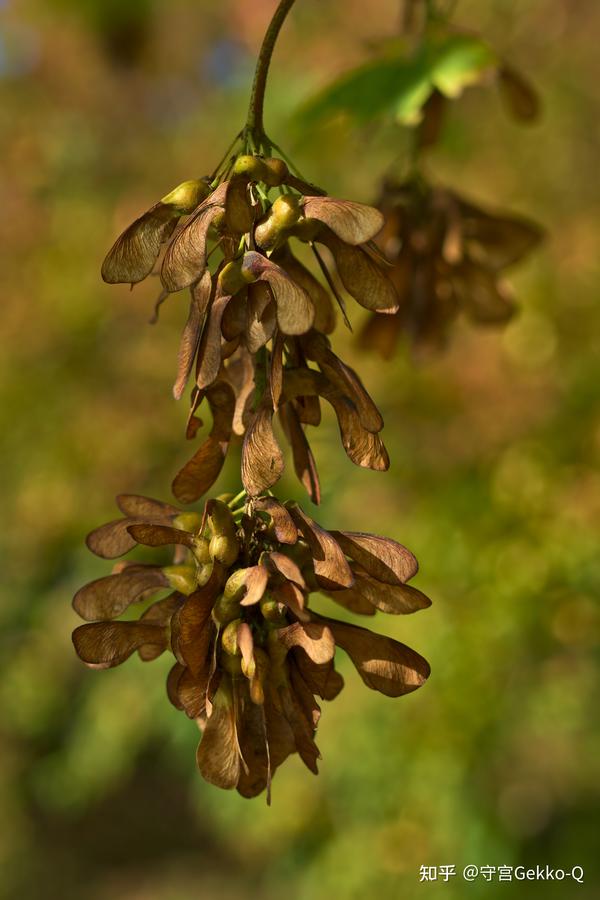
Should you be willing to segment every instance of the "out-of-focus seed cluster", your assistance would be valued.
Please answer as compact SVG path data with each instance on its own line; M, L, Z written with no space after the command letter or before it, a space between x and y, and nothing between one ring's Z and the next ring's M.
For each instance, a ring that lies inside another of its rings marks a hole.
M429 666L419 654L399 642L357 626L322 616L308 606L311 592L323 592L351 612L372 617L377 609L392 614L411 613L431 605L426 596L406 583L418 570L412 553L393 540L366 533L327 532L293 503L282 504L271 496L260 496L236 508L241 499L227 495L207 501L201 514L137 495L122 495L116 499L124 516L97 529L87 537L88 548L103 558L118 558L139 545L174 548L171 560L153 565L119 562L111 574L83 586L74 597L74 609L87 622L76 629L73 638L77 655L91 668L118 666L135 652L147 662L170 650L176 661L168 676L167 691L172 704L196 721L203 735L196 755L200 772L207 781L250 798L270 788L272 774L295 751L315 774L320 755L314 740L321 709L316 698L332 701L344 685L333 664L336 645L349 655L366 686L393 698L415 690L428 678ZM144 611L137 620L118 618L141 605Z
M506 270L526 257L541 240L543 233L540 227L525 218L485 211L451 189L430 184L420 176L401 183L385 182L379 204L386 223L377 238L378 245L392 265L388 272L397 292L399 308L395 315L383 317L374 314L363 328L360 338L362 346L376 349L384 357L392 357L401 335L418 344L441 346L446 342L451 324L460 313L466 314L473 322L483 325L496 325L508 322L515 310L513 293L505 277Z

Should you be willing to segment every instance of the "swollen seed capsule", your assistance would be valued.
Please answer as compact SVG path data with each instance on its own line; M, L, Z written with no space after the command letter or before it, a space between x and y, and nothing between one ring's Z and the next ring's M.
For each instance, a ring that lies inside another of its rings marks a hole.
M223 627L227 625L235 619L239 618L240 614L240 605L239 601L232 600L224 595L221 595L214 604L212 612L212 617L215 624Z
M241 618L237 618L229 622L229 623L224 630L221 639L222 646L226 653L232 656L239 656L240 652L237 635L238 627L242 622Z
M183 512L174 518L173 525L176 528L193 533L199 531L201 525L202 519L201 515L196 512Z
M273 624L280 625L284 625L286 621L282 611L281 606L269 592L267 592L260 601L260 610L264 619Z
M185 181L176 187L164 197L162 198L161 203L175 208L184 212L190 212L204 200L210 193L210 187L206 180L197 179Z
M278 197L274 202L271 209L271 214L281 228L289 228L297 222L301 214L299 202L296 196L290 194Z
M224 565L231 566L239 556L239 547L236 524L231 511L227 505L217 500L212 500L207 504L208 514L208 522L213 535L210 541L209 550L212 559L216 559Z
M220 663L223 669L230 675L235 677L242 675L242 661L240 656L231 656L225 653L221 658Z
M211 562L205 565L200 565L197 571L198 584L200 588L206 585L210 579L213 572L213 563Z
M210 540L209 551L212 559L216 560L226 566L232 565L236 560L239 554L239 546L237 538L224 535L216 535Z
M263 159L250 155L242 155L237 158L232 170L232 175L242 175L253 181L267 183L267 178L271 177L269 168Z
M235 260L226 264L219 274L218 281L220 288L224 294L233 296L235 294L245 286L246 282L245 278L242 272L242 264L241 260Z
M198 585L198 579L196 567L187 565L175 565L162 568L163 573L167 578L172 589L186 596L191 595L196 589Z
M289 173L288 167L284 160L277 158L268 158L263 161L267 172L262 180L266 185L276 187L281 185L287 177Z
M318 220L309 218L302 218L293 226L293 235L303 242L309 242L314 241L322 230L323 226Z
M287 233L299 220L301 213L298 199L292 195L284 195L275 200L267 216L255 229L255 239L257 246L264 250L273 249L282 243Z
M243 597L245 592L246 574L246 569L240 568L233 572L231 576L228 579L224 587L224 596L231 600L241 600Z
M211 564L212 560L209 549L210 543L208 539L198 534L194 539L192 550L194 556L199 563L204 566Z

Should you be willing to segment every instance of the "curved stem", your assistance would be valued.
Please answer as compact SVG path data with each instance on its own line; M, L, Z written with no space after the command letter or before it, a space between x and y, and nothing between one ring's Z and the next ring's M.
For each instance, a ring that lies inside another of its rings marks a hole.
M245 131L253 138L255 144L259 146L264 136L263 113L265 92L268 72L275 44L284 21L296 0L280 0L279 4L267 29L258 57L252 89Z

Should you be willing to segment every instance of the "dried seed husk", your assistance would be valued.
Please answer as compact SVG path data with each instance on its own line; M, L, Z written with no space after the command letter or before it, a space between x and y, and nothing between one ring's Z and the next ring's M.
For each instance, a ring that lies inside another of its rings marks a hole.
M265 567L261 565L256 565L250 567L239 569L231 575L226 584L224 591L225 595L233 599L240 600L242 606L250 606L259 602L264 594L267 586L268 578L268 573Z
M390 313L397 313L399 301L394 287L389 278L362 247L354 247L345 243L327 228L318 234L318 241L325 244L332 253L338 273L346 291L361 305L369 310Z
M430 667L426 660L412 649L401 643L383 635L377 634L366 629L313 614L320 623L328 626L333 635L336 645L342 648L350 657L364 683L370 688L391 697L397 697L414 691L426 681L430 673Z
M210 783L218 787L229 790L236 787L241 772L239 747L237 737L234 705L229 684L223 680L215 695L211 714L208 718L196 755L198 768L203 778Z
M146 523L139 523L128 526L129 532L136 542L143 545L153 547L163 546L175 544L179 544L191 549L194 544L194 536L189 532L185 531L168 526Z
M220 295L218 292L210 308L197 355L197 366L196 385L201 392L217 380L222 360L221 333L221 323L225 310L231 299L229 295Z
M319 664L326 663L332 660L335 654L335 643L331 629L323 622L314 621L309 623L298 622L277 630L277 636L279 641L287 651L295 647L301 647L312 661Z
M225 203L225 223L228 231L238 235L245 234L251 230L254 220L254 210L248 197L248 181L247 177L233 175L228 184Z
M314 276L293 254L287 242L272 257L277 264L281 266L293 280L305 290L312 300L315 310L315 317L313 325L315 330L324 334L329 334L334 331L336 322L336 314L330 294Z
M261 556L261 564L265 565L271 573L279 575L285 580L291 581L298 585L301 589L306 589L306 583L299 567L290 557L285 554L278 551L271 551Z
M341 691L344 685L343 677L335 669L333 660L322 663L316 663L309 657L305 650L300 647L295 647L290 654L294 663L312 692L325 700L333 700Z
M234 341L247 331L247 289L242 289L236 294L231 299L226 306L221 322L221 332L224 339L228 342Z
M346 555L355 561L368 575L386 584L403 584L415 576L418 570L418 563L413 554L405 547L392 539L367 533L334 531L330 532Z
M140 601L162 589L169 586L168 580L158 566L141 567L136 565L135 571L131 572L126 569L118 574L113 574L93 581L80 588L73 598L73 607L80 617L88 621L96 621L117 618L132 604Z
M363 427L372 433L378 433L383 427L383 418L355 371L348 366L331 351L328 339L312 330L303 340L303 347L308 358L316 361L323 373L338 390L350 397L357 409Z
M311 450L294 405L290 402L280 406L279 415L284 431L292 449L294 468L297 476L305 488L312 502L318 505L321 499L320 484L316 464Z
M242 448L241 472L242 482L247 494L252 497L257 496L269 489L280 477L284 468L284 458L273 431L273 407L264 402L257 412L253 421L246 433Z
M254 506L256 510L265 512L270 517L271 521L270 530L278 542L291 545L295 544L298 538L298 531L289 512L282 503L273 497L260 497L256 499Z
M190 308L188 318L181 337L178 355L177 375L173 390L174 399L180 399L187 384L200 342L203 326L212 295L212 279L208 269L198 283L192 287L191 292Z
M215 564L212 575L207 584L199 589L183 601L182 605L174 615L171 625L173 650L179 662L187 666L196 678L207 671L210 662L209 651L214 628L211 618L211 612L216 599L220 595L223 579L223 570Z
M109 522L90 532L86 538L86 545L94 554L103 558L112 559L123 555L135 547L137 543L128 530L131 525L138 523L146 524L149 520L130 516ZM170 517L158 518L152 518L159 523L171 521Z
M91 668L104 669L119 665L135 652L146 645L150 645L162 651L166 649L168 644L168 630L163 626L132 621L122 622L98 622L85 624L75 629L72 636L76 652L80 659Z
M179 663L176 663L170 670L167 677L166 688L168 698L172 705L178 710L183 711L184 707L179 697L178 690L179 683L184 673L188 671L184 666Z
M380 231L384 223L384 218L380 211L373 207L351 201L341 200L327 196L308 197L303 198L304 215L308 219L316 219L328 227L340 240L350 245L359 245L369 241Z
M176 516L182 511L178 508L168 503L139 495L131 494L119 494L116 498L116 503L120 511L127 517L146 518L154 520Z
M143 280L152 272L163 242L171 236L181 215L180 210L162 202L158 202L132 223L117 239L103 262L101 274L104 281L111 284L128 283L134 284Z
M312 327L315 317L315 310L310 297L305 290L294 282L283 269L259 253L251 250L244 255L243 266L243 271L249 279L266 281L271 289L276 305L277 322L282 332L287 335L303 334Z
M206 395L213 417L213 423L210 434L193 456L178 473L173 482L172 489L175 497L182 502L189 503L196 501L209 490L221 471L224 462L231 437L233 416L235 408L235 397L231 385L220 379L207 390Z
M154 603L144 612L140 618L139 622L149 623L164 626L170 631L170 624L173 616L183 601L183 597L177 592L176 592ZM139 648L138 653L141 660L145 662L151 661L159 657L165 648L156 645L146 644Z
M249 353L254 354L272 338L277 324L277 309L271 289L267 283L259 281L249 285L247 289L248 302L247 309L247 326L244 340Z
M161 278L164 288L171 293L187 288L202 277L206 268L207 260L206 245L209 228L216 216L223 211L228 185L226 181L215 189L201 204L168 246L161 268Z
M350 587L354 581L354 575L339 545L333 537L304 512L297 504L289 502L286 505L299 531L310 549L315 575L320 586L326 589L332 589Z
M352 611L368 615L374 613L376 609L388 614L409 614L431 606L431 600L419 590L407 584L387 584L365 573L355 572L355 581L352 587L345 590L329 592L329 596L337 602Z

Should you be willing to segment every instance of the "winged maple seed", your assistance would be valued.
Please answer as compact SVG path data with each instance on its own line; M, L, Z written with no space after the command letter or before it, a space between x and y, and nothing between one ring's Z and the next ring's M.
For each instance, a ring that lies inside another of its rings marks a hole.
M283 471L284 459L271 425L276 411L292 448L295 469L314 502L319 502L318 475L303 428L320 424L320 399L325 399L335 410L345 451L355 464L380 471L389 468L389 459L379 436L384 422L357 375L333 353L325 336L335 328L335 309L330 290L344 309L337 285L317 246L325 245L334 261L339 279L349 294L368 309L392 314L399 307L394 287L375 261L372 240L383 224L383 215L374 208L313 193L314 189L292 174L281 159L242 155L235 160L226 180L207 186L208 179L188 182L173 191L130 226L117 241L103 264L103 276L108 282L138 282L151 272L162 244L168 241L159 270L165 294L185 289L190 290L190 311L181 339L174 396L181 398L191 373L195 369L188 437L193 437L199 424L195 412L205 399L214 417L210 434L174 481L174 493L181 502L194 502L210 488L220 471L232 438L244 436L242 471L244 486L252 496L273 486ZM312 246L329 291L294 254L293 240ZM175 230L180 216L190 214L183 226ZM267 194L276 187L280 194L271 201Z
M383 419L355 371L342 362L333 352L326 336L313 329L300 337L275 336L270 354L255 356L245 345L239 345L227 359L220 362L212 381L201 389L194 386L187 436L194 437L200 424L194 413L205 399L213 416L211 431L173 481L173 493L183 503L193 502L209 490L221 471L230 442L237 436L243 436L242 457L242 480L248 495L255 496L270 488L280 477L284 468L284 458L273 428L273 421L276 413L292 451L295 471L314 503L320 502L320 488L316 466L305 431L307 425L318 426L321 420L321 399L327 401L337 417L342 443L349 458L357 465L377 470L386 470L389 466L389 458L379 435L383 425ZM311 362L317 363L316 369L310 367Z
M400 306L396 314L390 317L371 316L360 335L361 345L378 350L385 357L391 357L402 333L416 343L440 346L446 342L451 322L463 311L476 324L495 325L508 321L516 310L512 291L504 276L505 270L526 257L543 238L543 229L529 220L511 215L498 215L485 211L449 189L430 185L420 177L400 184L385 182L379 206L385 217L385 225L377 240L378 245L393 266L388 272L396 288Z
M307 767L316 774L320 755L314 739L321 710L316 698L332 701L342 689L344 681L333 665L336 645L348 654L366 686L394 698L418 689L429 676L429 665L419 654L399 642L355 625L324 617L309 607L309 596L317 591L328 595L348 611L372 617L377 610L394 614L411 613L431 605L426 595L406 583L417 573L417 562L411 552L393 540L369 534L325 530L293 503L283 504L270 495L242 501L243 493L234 499L229 495L207 501L202 513L184 512L169 504L135 495L122 495L116 499L123 516L89 534L87 543L94 553L106 558L120 557L137 545L174 548L172 559L152 565L119 561L112 573L80 588L73 601L76 612L87 621L72 633L76 652L89 667L102 669L119 665L136 652L146 662L168 651L176 658L167 680L167 693L174 706L196 721L202 733L196 760L203 778L214 784L252 798L266 789L269 798L272 775L290 754L298 752ZM144 610L138 620L118 618L136 604Z

